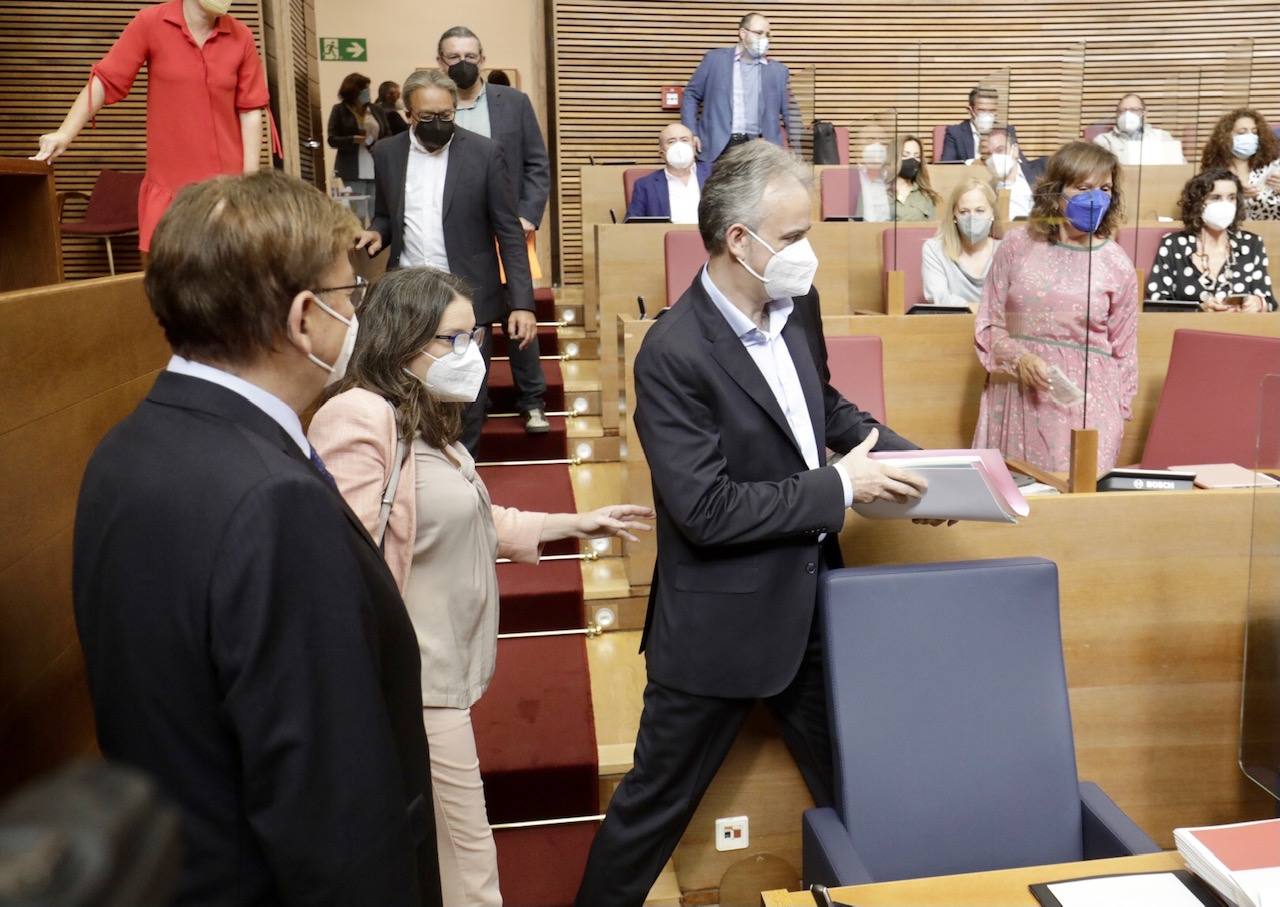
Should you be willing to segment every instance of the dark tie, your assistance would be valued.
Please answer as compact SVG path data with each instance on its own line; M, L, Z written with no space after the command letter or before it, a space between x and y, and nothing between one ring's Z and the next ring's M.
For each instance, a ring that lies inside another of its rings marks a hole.
M317 450L312 445L310 456L311 463L320 474L336 491L338 488L336 481L325 465Z

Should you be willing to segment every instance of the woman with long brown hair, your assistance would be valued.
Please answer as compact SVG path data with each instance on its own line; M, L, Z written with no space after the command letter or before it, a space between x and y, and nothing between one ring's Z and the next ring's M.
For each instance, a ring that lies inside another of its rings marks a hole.
M1216 124L1202 152L1200 163L1201 170L1227 169L1237 177L1242 185L1245 217L1251 220L1280 220L1280 143L1265 119L1258 111L1248 108L1237 108L1222 116Z
M428 267L392 271L380 280L361 309L359 338L344 379L313 419L308 433L350 507L380 545L413 621L421 652L423 717L430 751L443 903L465 907L500 906L495 848L486 812L469 710L489 685L495 668L498 616L497 557L536 564L542 544L559 539L617 536L633 540L653 513L648 507L617 505L579 514L530 513L494 505L469 453L460 442L463 408L475 399L485 372L479 346L484 328L477 326L466 287L456 277Z
M897 168L893 181L896 202L893 207L895 220L906 222L932 221L936 216L936 209L941 200L940 195L932 188L927 168L923 158L923 145L917 137L908 135L897 141L895 157Z
M982 397L974 446L999 448L1004 454L1050 471L1063 472L1069 469L1071 429L1089 426L1099 431L1098 466L1102 472L1114 467L1137 383L1136 337L1138 302L1136 273L1128 255L1111 240L1122 219L1120 166L1114 154L1092 143L1074 141L1055 152L1035 190L1035 199L1028 225L1008 231L994 257L975 321L975 351L989 375Z

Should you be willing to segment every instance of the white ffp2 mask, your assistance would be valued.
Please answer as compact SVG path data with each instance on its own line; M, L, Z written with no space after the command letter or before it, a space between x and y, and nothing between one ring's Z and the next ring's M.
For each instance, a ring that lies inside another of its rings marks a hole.
M736 259L752 276L764 283L765 290L771 299L791 298L805 295L811 289L819 262L807 238L795 242L780 251L776 251L751 230L746 228L750 236L774 254L767 264L762 275L753 270L743 258Z
M1233 201L1219 200L1205 204L1202 214L1202 218L1205 224L1217 230L1223 230L1230 226L1235 219L1237 207Z
M680 170L688 168L694 161L695 155L693 146L686 142L677 141L667 148L665 158L668 165L675 169Z
M335 361L331 364L326 363L310 352L307 357L314 363L330 373L324 386L329 387L344 377L353 352L358 332L358 318L353 314L349 319L342 316L333 309L317 298L315 301L320 308L332 317L346 325L347 329L341 349Z
M439 358L423 351L433 361L424 379L405 367L405 372L423 383L430 394L442 402L471 403L475 401L484 382L486 372L484 360L479 345L472 341L462 355L451 352Z

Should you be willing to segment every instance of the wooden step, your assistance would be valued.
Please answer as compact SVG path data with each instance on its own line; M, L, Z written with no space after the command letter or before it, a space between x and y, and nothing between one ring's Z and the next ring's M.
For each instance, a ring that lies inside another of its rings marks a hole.
M639 631L614 631L586 641L599 759L599 772L602 778L611 776L618 778L631 768L646 679L644 657L638 650L641 635Z

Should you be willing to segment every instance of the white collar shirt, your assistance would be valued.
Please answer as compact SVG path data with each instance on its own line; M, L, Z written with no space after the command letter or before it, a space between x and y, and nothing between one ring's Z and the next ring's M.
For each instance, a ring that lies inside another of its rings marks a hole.
M443 219L443 195L452 140L436 153L430 153L421 144L411 128L409 132L410 145L404 191L403 246L399 263L403 267L431 266L449 272L449 264L445 241Z
M1010 203L1009 214L1010 218L1026 217L1030 215L1034 200L1032 188L1024 176L1020 162L1016 162L1013 177L997 185L999 189L1008 189L1010 193Z
M311 446L307 440L297 413L286 403L266 390L231 373L213 366L173 355L165 368L169 372L214 383L243 397L277 423L297 445L308 459L311 455Z
M698 224L698 208L700 200L700 188L695 167L689 170L687 183L664 168L667 184L672 224Z
M744 313L734 305L713 282L705 266L700 276L703 288L741 342L768 385L785 418L808 469L823 468L803 388L782 331L794 309L794 300L789 298L773 300L766 305L768 329L761 329ZM845 507L851 506L853 497L852 483L844 469L836 469L842 485Z
M761 131L759 112L763 68L767 63L767 57L756 58L744 52L740 45L735 49L732 82L731 132L735 134L760 135Z

